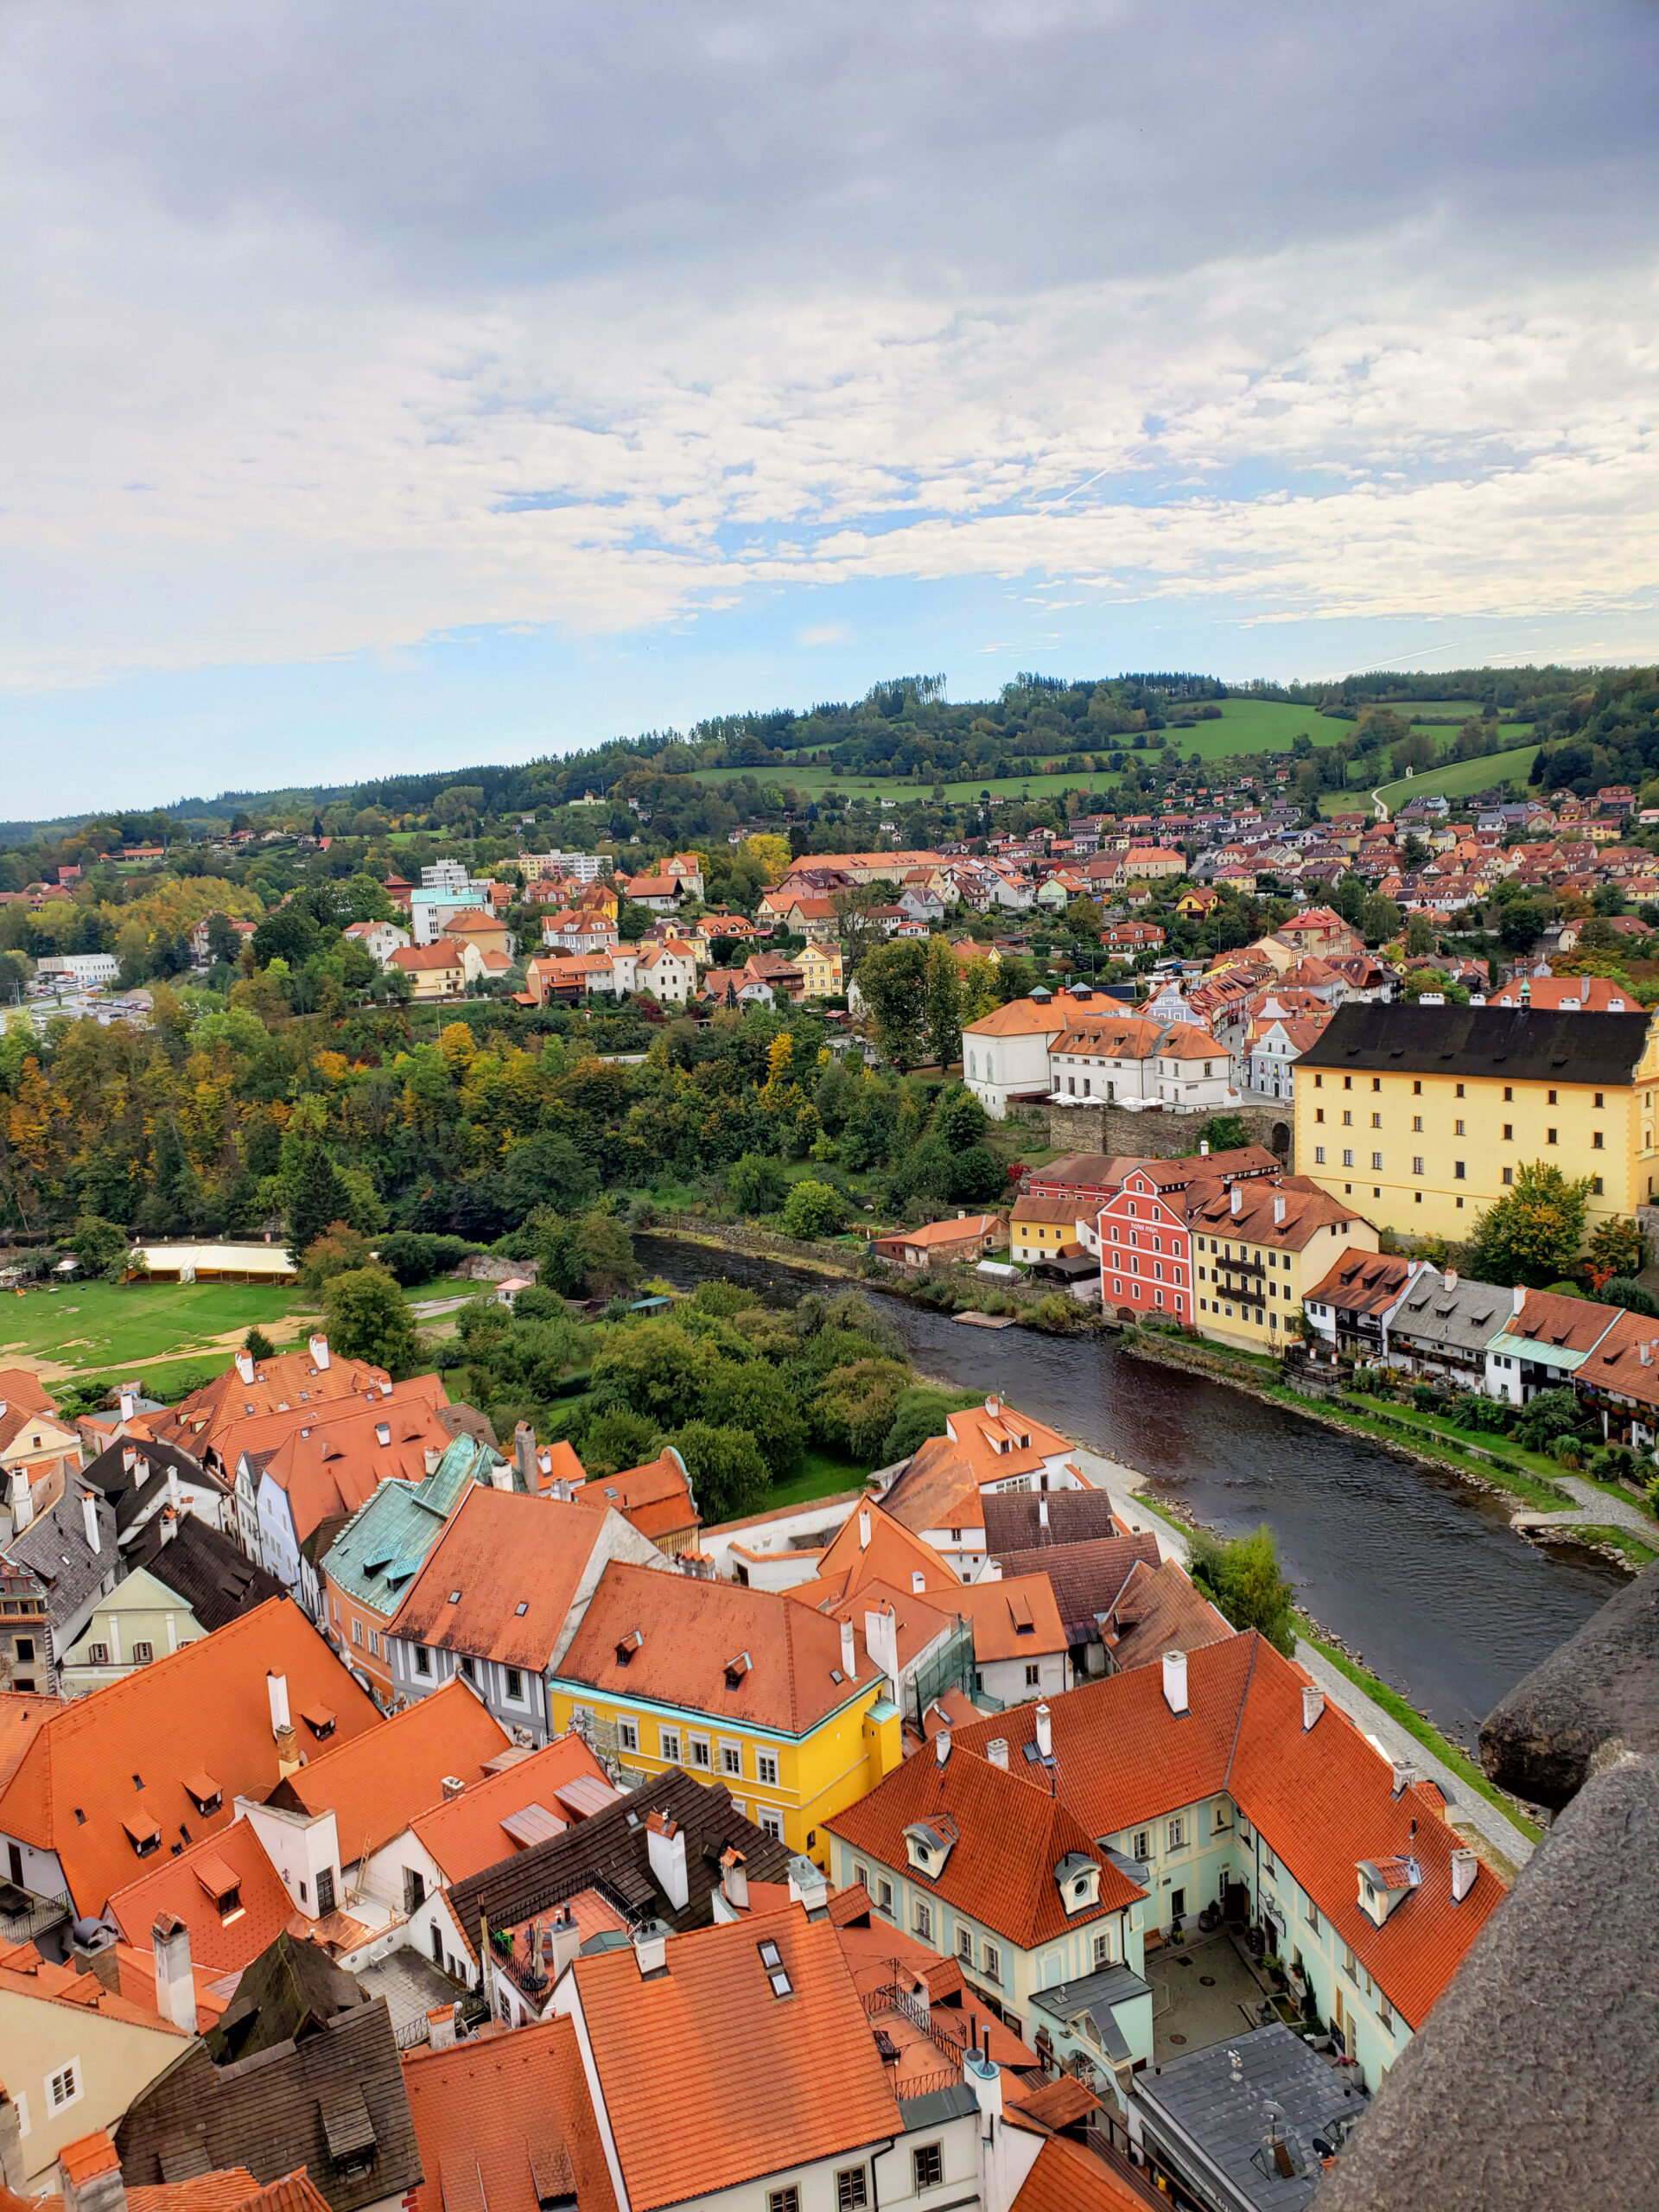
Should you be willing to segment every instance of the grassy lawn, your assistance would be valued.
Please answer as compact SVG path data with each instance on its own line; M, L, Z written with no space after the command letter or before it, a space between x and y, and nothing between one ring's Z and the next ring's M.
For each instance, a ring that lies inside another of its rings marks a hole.
M304 1309L299 1293L292 1287L222 1282L114 1284L93 1282L0 1299L0 1362L14 1351L89 1370L201 1347L215 1336L257 1325L270 1333L282 1331L288 1317Z
M1299 1632L1331 1663L1368 1695L1416 1740L1431 1751L1469 1787L1479 1793L1535 1843L1541 1841L1542 1832L1493 1787L1476 1763L1438 1732L1389 1685L1353 1662L1347 1655L1324 1640L1304 1618L1298 1617Z
M1573 1528L1567 1532L1588 1541L1605 1545L1624 1554L1635 1567L1645 1567L1659 1556L1659 1553L1627 1529L1610 1525L1585 1524Z
M1376 788L1391 812L1414 797L1439 793L1455 799L1512 780L1524 784L1536 748L1528 742L1479 760L1454 763L1381 784ZM1322 811L1353 810L1356 797L1369 801L1369 791L1360 794L1356 785L1346 795L1325 794L1321 800Z
M62 1390L108 1394L130 1379L140 1383L142 1395L170 1404L210 1381L228 1365L228 1354L208 1352L164 1362L134 1372L129 1368L114 1368L97 1373L77 1371L73 1377L58 1386Z
M1459 1447L1466 1457L1469 1446L1491 1454L1491 1459L1470 1459L1474 1472L1540 1510L1559 1510L1573 1503L1555 1479L1561 1471L1558 1463L1492 1436L1461 1430L1444 1420L1357 1394L1355 1401L1326 1402L1328 1409L1387 1438L1394 1423L1396 1437L1402 1429L1420 1433L1424 1443ZM1385 1418L1368 1420L1348 1410L1351 1402L1370 1408Z
M805 1452L800 1472L788 1483L774 1484L769 1494L767 1510L804 1503L816 1498L863 1488L869 1469L847 1457L815 1446Z

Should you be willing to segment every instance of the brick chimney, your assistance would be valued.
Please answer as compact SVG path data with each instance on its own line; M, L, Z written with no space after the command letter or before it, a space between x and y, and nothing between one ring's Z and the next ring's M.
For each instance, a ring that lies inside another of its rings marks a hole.
M557 1907L542 1933L542 1963L550 1984L556 1983L569 1968L579 1951L582 1937L574 1913L568 1904Z
M285 1675L268 1672L267 1683L273 1736L276 1749L280 1781L296 1770L302 1763L298 1754L297 1738L291 1721Z
M429 2045L435 2050L452 2047L456 2040L456 2019L459 2010L458 2001L428 2010Z
M152 1930L156 2010L163 2018L191 2036L198 2031L197 2008L188 1929L176 1916L164 1910L156 1920Z
M127 2195L116 2148L107 2133L99 2131L64 2145L59 2152L57 2177L65 2212L124 2212Z
M802 1904L809 1917L822 1916L827 1913L830 1889L828 1876L805 1854L791 1854L787 1866L789 1893L791 1902Z

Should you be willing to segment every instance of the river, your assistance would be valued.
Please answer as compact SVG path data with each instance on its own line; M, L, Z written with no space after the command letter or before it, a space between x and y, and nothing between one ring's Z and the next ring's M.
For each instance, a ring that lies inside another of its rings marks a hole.
M1265 1522L1274 1530L1282 1566L1308 1611L1451 1737L1472 1747L1480 1719L1523 1673L1575 1631L1627 1578L1592 1554L1540 1550L1510 1530L1508 1506L1439 1472L1199 1376L1123 1354L1115 1336L1059 1338L1019 1328L996 1332L964 1326L895 1298L880 1300L918 1368L963 1387L992 1390L1073 1439L1144 1472L1154 1495L1178 1503L1224 1535L1241 1535ZM841 1287L800 1268L645 1236L635 1240L645 1268L683 1289L711 1278L741 1283L781 1302Z

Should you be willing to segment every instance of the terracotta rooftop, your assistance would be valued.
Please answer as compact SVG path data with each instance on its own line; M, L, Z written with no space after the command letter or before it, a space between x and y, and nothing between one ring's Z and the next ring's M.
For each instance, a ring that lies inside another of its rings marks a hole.
M1403 1257L1370 1253L1351 1247L1342 1252L1325 1276L1304 1294L1304 1303L1328 1304L1344 1312L1379 1314L1395 1303L1408 1287L1412 1274L1411 1262Z
M366 1402L343 1401L320 1410L318 1419L288 1427L281 1443L262 1459L261 1471L286 1492L297 1541L302 1545L326 1524L341 1522L365 1503L381 1480L392 1478L419 1483L427 1474L426 1452L446 1451L452 1433L436 1416L449 1402L441 1378L432 1374L395 1385L392 1395ZM264 1423L254 1423L239 1444L244 1450L258 1450L253 1440Z
M1109 1609L1140 1561L1157 1562L1156 1538L1144 1536L1101 1537L1072 1543L1052 1543L1041 1548L995 1553L1006 1578L1046 1576L1059 1618L1071 1643L1089 1643L1098 1637L1097 1617Z
M285 1927L293 1911L292 1901L251 1823L238 1818L231 1825L188 1847L177 1859L168 1857L111 1895L106 1908L127 1942L147 1945L157 1916L165 1911L181 1922L188 1933L192 1961L219 1974L239 1971L264 1952Z
M159 1441L181 1445L199 1459L221 1446L227 1432L252 1416L315 1406L379 1387L391 1380L385 1371L366 1363L330 1356L327 1367L319 1370L307 1350L275 1355L255 1364L252 1382L244 1382L234 1362L211 1382L163 1412L139 1417L143 1433Z
M857 1591L870 1580L879 1580L903 1590L912 1590L915 1573L922 1573L925 1590L942 1594L958 1592L961 1579L933 1548L872 1500L852 1511L821 1556L817 1575L822 1583L838 1583L843 1595ZM868 1543L862 1541L865 1525L868 1529Z
M458 1675L437 1691L410 1704L377 1728L315 1756L270 1792L266 1802L308 1814L334 1812L341 1865L348 1866L403 1832L418 1815L442 1803L444 1778L454 1777L469 1784L481 1781L485 1764L508 1748L511 1739L470 1685Z
M1177 1562L1172 1560L1155 1566L1137 1560L1109 1610L1103 1639L1119 1670L1150 1664L1170 1649L1189 1651L1232 1636L1232 1627L1199 1592Z
M616 2202L572 2018L562 2017L505 2035L470 2038L446 2049L417 2050L404 2059L404 2082L424 2180L404 2197L404 2212L538 2212L560 2198L571 2198L582 2212L613 2212Z
M450 1884L481 1872L523 1846L502 1824L536 1806L565 1826L607 1808L619 1798L589 1747L581 1738L567 1733L498 1773L474 1783L460 1796L416 1815L410 1826Z
M312 1752L327 1737L303 1716L327 1719L340 1742L383 1726L377 1710L291 1599L273 1599L210 1636L67 1705L38 1729L0 1798L0 1827L37 1849L56 1853L78 1913L96 1915L143 1863L138 1843L153 1835L156 1851L228 1827L236 1795L263 1798L278 1780L267 1686L267 1673L283 1675L299 1743ZM186 1784L207 1776L219 1786L219 1808L205 1814Z
M577 1494L578 1502L613 1506L652 1541L699 1526L699 1519L686 1470L677 1453L669 1446L654 1460L610 1476L590 1476Z
M578 1960L575 1971L582 2012L632 2212L648 2212L897 2136L903 2125L835 1928L828 1920L810 1923L798 1907L671 1939L665 1972L643 1980L632 1949ZM779 1994L760 1947L773 1944L785 1988ZM732 2064L733 2051L765 2054L764 2063Z
M975 1659L979 1664L1065 1650L1067 1639L1052 1585L1046 1573L981 1580L959 1588L949 1600L952 1608L972 1622Z

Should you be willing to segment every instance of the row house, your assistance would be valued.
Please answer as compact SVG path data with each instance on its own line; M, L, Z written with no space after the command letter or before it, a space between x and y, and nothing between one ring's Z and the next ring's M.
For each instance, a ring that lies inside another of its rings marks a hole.
M1092 1487L1073 1458L1075 1447L1053 1428L1007 1406L993 1394L980 1405L948 1414L944 1435L925 1440L901 1471L881 1501L887 1512L932 1548L964 1583L977 1580L987 1562L985 1503L988 1497L1007 1492L1043 1492Z

